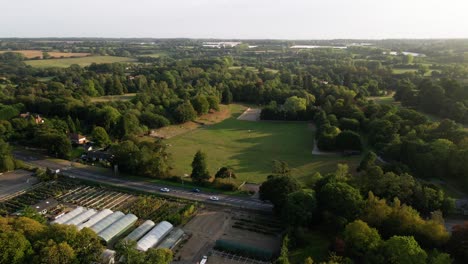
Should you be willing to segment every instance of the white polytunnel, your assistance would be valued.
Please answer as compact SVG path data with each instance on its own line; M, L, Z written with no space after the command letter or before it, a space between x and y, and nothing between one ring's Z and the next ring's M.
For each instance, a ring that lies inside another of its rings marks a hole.
M113 213L113 211L108 209L104 209L91 217L88 221L82 223L77 226L78 230L80 230L86 227L88 227L88 228L92 226L103 219L109 215Z
M174 228L164 239L158 246L158 248L164 248L171 249L180 241L184 234L184 232L182 229L178 228Z
M128 214L116 221L99 233L98 236L102 238L104 241L108 242L112 240L114 238L118 236L130 228L138 219L139 218L132 214Z
M64 224L69 225L74 225L76 226L87 220L91 217L97 213L97 211L93 209L90 209L83 212L69 220L64 223Z
M71 211L57 219L51 222L51 224L62 224L76 216L83 212L86 209L80 206Z
M91 229L97 233L99 233L112 224L124 216L124 215L122 212L118 211L107 216L92 226L91 225Z
M125 241L136 241L139 239L155 226L155 224L154 222L150 220L147 220L143 223L124 238Z
M155 246L156 245L170 232L173 227L174 226L170 223L166 221L163 221L157 225L137 242L137 249L141 251L146 251L150 248Z

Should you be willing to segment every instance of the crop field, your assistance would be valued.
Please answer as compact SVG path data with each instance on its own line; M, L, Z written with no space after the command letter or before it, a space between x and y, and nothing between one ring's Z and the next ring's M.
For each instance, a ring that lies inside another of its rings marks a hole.
M105 63L128 62L135 62L136 60L132 58L127 57L107 56L88 56L90 57L74 58L51 59L41 60L34 60L26 61L25 63L31 66L41 68L54 67L58 67L65 68L70 66L76 64L82 67L87 66L93 63Z
M248 107L232 108L231 117L219 123L203 127L169 139L166 141L174 162L174 174L179 175L190 174L191 170L190 164L196 151L201 150L207 154L208 169L213 176L221 166L230 166L234 168L238 182L246 181L256 183L263 182L272 170L272 161L276 159L286 161L292 169L292 175L302 181L307 182L315 172L327 173L335 171L337 163L348 163L351 171L356 168L361 157L343 157L339 155L332 155L326 156L312 155L314 133L309 128L306 122L254 122L235 119Z
M24 55L27 59L38 58L36 57L42 58L43 52L44 51L38 50L15 50L13 51L0 51L0 53L11 52L19 53ZM57 52L49 51L51 52L47 52L51 57L55 58L59 58L64 57L64 58L75 57L83 57L88 56L91 54L89 53L82 53L62 52Z
M24 208L35 204L45 199L53 198L61 203L77 205L100 210L105 208L126 213L132 213L143 219L148 219L157 222L164 220L169 221L175 225L185 222L195 211L195 205L189 202L172 199L165 199L150 195L146 196L142 196L118 191L103 187L91 186L67 180L60 180L53 182L41 183L37 184L35 188L23 194L0 203L0 214L14 213Z

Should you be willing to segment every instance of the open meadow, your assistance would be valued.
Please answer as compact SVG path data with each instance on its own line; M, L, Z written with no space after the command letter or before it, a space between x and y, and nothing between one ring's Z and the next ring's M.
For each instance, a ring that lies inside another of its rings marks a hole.
M292 175L301 181L306 183L316 171L323 173L335 171L337 163L349 163L350 169L355 169L361 157L343 157L339 155L332 155L322 156L312 155L314 133L305 122L271 122L265 121L255 122L235 119L247 108L239 105L229 105L232 112L231 117L219 123L205 126L195 130L167 139L168 148L172 156L174 164L174 174L179 175L190 174L191 170L190 164L196 151L201 150L207 154L207 161L210 172L213 176L221 166L232 166L237 174L237 182L246 181L256 183L262 183L272 171L272 161L275 159L287 161L292 169Z
M137 60L130 58L126 57L108 56L88 56L90 57L72 58L51 59L41 60L34 60L26 61L25 63L31 66L40 68L55 67L65 68L70 66L76 64L82 67L87 66L93 63L105 63L128 62L133 62Z
M0 55L2 53L10 52L19 53L23 55L25 57L29 59L36 58L42 58L43 56L43 52L45 51L39 50L13 50L11 51L0 51ZM49 56L55 58L60 58L65 57L63 58L76 57L83 57L88 56L91 54L89 53L80 53L66 52L48 51Z

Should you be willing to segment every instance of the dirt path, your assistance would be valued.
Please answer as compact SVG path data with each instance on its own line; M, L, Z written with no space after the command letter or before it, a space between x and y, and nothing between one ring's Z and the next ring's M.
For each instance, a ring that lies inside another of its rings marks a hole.
M252 121L259 121L260 119L260 117L261 109L253 108L248 107L237 119L239 120Z

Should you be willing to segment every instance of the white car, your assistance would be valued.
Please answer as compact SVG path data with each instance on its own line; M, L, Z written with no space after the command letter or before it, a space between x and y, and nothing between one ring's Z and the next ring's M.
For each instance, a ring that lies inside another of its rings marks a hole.
M213 201L219 201L219 197L215 196L210 196L209 199Z
M205 264L207 261L207 256L203 256L202 261L201 259L200 264Z
M170 192L170 189L166 188L161 188L160 191L163 192Z

